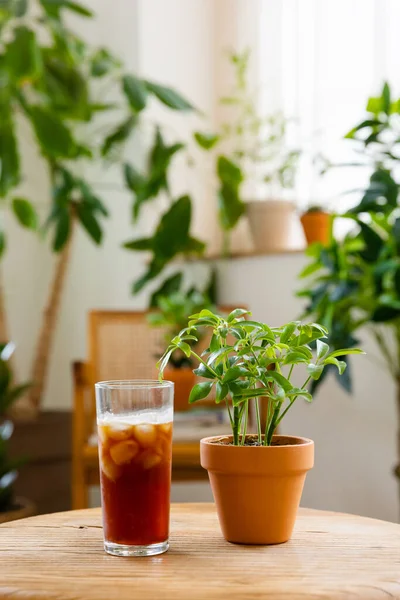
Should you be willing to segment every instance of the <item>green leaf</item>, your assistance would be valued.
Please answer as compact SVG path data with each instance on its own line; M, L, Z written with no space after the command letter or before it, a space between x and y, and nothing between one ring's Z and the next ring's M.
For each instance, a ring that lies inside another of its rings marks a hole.
M319 379L324 369L324 365L320 364L321 365L317 365L313 363L311 363L307 365L307 371L311 377L315 380Z
M216 391L215 400L216 404L218 404L225 399L229 392L229 388L227 384L222 384L218 381L217 380L216 387Z
M13 11L15 17L19 18L25 15L27 11L28 5L28 0L15 0L12 4Z
M297 322L292 322L287 324L284 328L282 333L280 337L280 342L284 344L288 343L292 335L297 328L298 324Z
M219 155L217 162L217 174L220 180L225 183L229 184L231 186L238 186L243 180L243 175L241 170L239 166L235 163L229 159L222 155Z
M4 255L6 248L6 237L4 231L1 231L0 229L0 258Z
M378 258L381 252L384 245L384 241L379 234L374 231L370 226L362 222L359 222L361 229L362 236L365 242L365 248L360 254L365 261L369 263L374 263Z
M6 46L6 64L12 76L13 80L19 81L24 80L31 80L40 75L42 68L42 62L40 48L37 42L35 32L24 26L19 26L14 31L14 39Z
M220 224L223 230L227 231L234 228L245 211L245 205L241 200L236 189L226 185L222 185L218 193L218 198L219 218Z
M308 363L312 355L311 350L310 352L310 356L306 357L295 349L295 350L288 352L285 357L282 364L286 365L304 363Z
M152 295L150 301L150 308L154 308L158 306L158 300L160 297L169 296L174 293L178 292L181 287L183 278L183 273L178 272L166 279L156 291Z
M201 362L198 367L193 371L197 376L206 378L210 379L214 379L215 377L214 373L205 365Z
M340 361L335 358L331 356L325 359L324 364L330 364L335 365L338 369L340 375L342 375L347 367L347 363L343 361Z
M195 385L192 389L189 398L189 405L199 400L206 398L209 394L213 386L213 382L202 382Z
M182 250L186 254L199 254L199 255L203 253L206 247L206 244L200 240L197 239L190 236L189 236L187 240L187 242Z
M148 81L144 81L148 91L154 95L165 105L174 110L185 111L189 110L193 110L193 105L171 88L163 86Z
M311 393L310 393L302 388L293 388L293 389L285 393L286 397L290 398L295 397L300 397L304 398L307 402L311 402L313 398Z
M204 133L198 132L194 132L194 138L200 147L206 150L210 150L219 142L220 136L216 134Z
M53 243L53 251L58 252L63 248L69 237L70 233L71 224L71 220L70 215L67 209L59 209L57 213L56 222L56 226L55 235Z
M382 110L388 115L390 114L391 100L391 95L390 88L387 82L385 82L383 86L382 95Z
M326 357L328 358L332 358L336 357L341 356L356 354L362 354L360 355L366 354L365 352L360 349L356 348L345 348L343 349L339 349L332 352Z
M104 141L102 146L101 151L102 156L107 156L113 148L125 141L131 134L133 130L137 123L137 118L135 115L131 115L117 127L115 128L113 132L108 135Z
M94 15L94 13L83 5L67 0L63 0L61 4L62 4L62 7L67 9L80 15L85 17L92 18Z
M77 154L77 147L70 131L62 121L55 115L40 107L30 107L30 118L36 134L43 156L50 158L74 158Z
M292 389L292 385L290 381L281 374L276 371L269 371L268 374L268 379L272 379L273 380L286 392Z
M139 112L145 108L147 100L147 89L145 83L140 79L132 75L125 75L122 80L123 90L126 96L131 107L134 111Z
M187 358L189 358L191 355L191 348L189 344L181 341L176 345L180 348Z
M14 131L14 125L12 121L4 122L0 121L0 198L6 196L10 190L17 186L20 180L20 160L16 137Z
M233 366L229 368L228 368L225 373L223 379L223 383L225 384L235 380L241 377L245 374L249 374L249 371L240 366Z
M166 213L164 213L157 228L153 238L153 248L156 255L166 261L171 259L185 248L188 237L191 219L191 214L192 208L189 196L183 196L174 202Z
M36 211L32 204L27 200L23 198L14 198L12 202L12 206L14 214L19 222L23 227L35 230L37 229L39 220L38 221L38 216Z
M132 292L134 295L141 291L145 286L148 282L152 280L160 274L165 265L164 261L153 259L144 275L135 281L132 288Z
M102 238L102 230L95 215L93 210L86 203L82 202L76 206L77 215L80 222L88 234L97 245L101 244Z
M144 176L140 174L136 168L132 164L124 163L124 178L128 188L137 194L141 192L144 188L146 184L146 180Z
M328 354L329 350L329 345L319 339L316 342L317 354L317 358L319 359L323 358Z
M309 276L322 268L321 262L317 261L318 262L313 262L306 266L301 272L299 276L299 278L305 278Z
M245 309L240 308L236 308L228 315L227 319L228 323L232 323L233 321L242 317L245 315L251 315L251 312Z
M103 48L99 48L94 55L91 60L91 75L94 77L102 77L108 74L113 70L121 66L121 64L119 60L112 56L108 50Z

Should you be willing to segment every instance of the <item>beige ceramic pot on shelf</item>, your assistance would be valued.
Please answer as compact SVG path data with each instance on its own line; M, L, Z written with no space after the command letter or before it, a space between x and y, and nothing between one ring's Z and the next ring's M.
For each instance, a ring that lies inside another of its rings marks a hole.
M270 253L284 251L292 247L291 240L291 236L293 221L296 216L296 208L294 203L284 200L264 200L262 201L250 201L246 202L246 212L249 224L255 251L265 253Z
M227 444L233 437L212 437L202 439L200 443L201 464L208 472L222 533L226 540L230 542L246 544L278 544L288 541L291 537L307 472L314 466L314 441L301 437L274 435L272 446L235 446Z

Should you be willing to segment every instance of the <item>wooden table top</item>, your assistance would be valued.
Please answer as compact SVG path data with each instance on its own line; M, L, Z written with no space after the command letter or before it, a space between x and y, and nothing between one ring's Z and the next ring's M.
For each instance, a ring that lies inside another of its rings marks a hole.
M157 600L228 599L235 600L272 598L280 600L328 599L375 599L400 598L400 525L344 514L304 509L300 510L293 537L288 543L276 546L243 546L230 544L221 537L214 504L174 504L171 513L171 548L167 554L145 558L123 558L106 555L103 550L100 509L81 510L36 517L0 525L0 598L39 600Z

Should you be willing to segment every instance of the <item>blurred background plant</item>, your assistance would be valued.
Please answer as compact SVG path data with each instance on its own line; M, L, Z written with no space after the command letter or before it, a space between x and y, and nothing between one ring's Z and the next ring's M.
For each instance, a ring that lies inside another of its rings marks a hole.
M148 149L146 169L138 170L139 156L132 156L129 144L136 135L143 120L142 116L151 96L171 110L186 112L193 109L192 105L172 89L127 73L121 61L105 48L93 48L66 25L65 15L69 13L85 19L93 17L93 13L81 4L64 0L41 0L37 3L26 0L5 0L0 6L0 195L5 206L10 207L21 226L51 238L51 248L58 256L49 290L32 364L28 407L38 411L45 386L56 322L59 313L71 251L74 230L80 226L95 244L101 245L108 211L103 200L91 185L88 173L92 166L116 166L121 178L116 184L131 191L133 196L132 218L135 223L144 206L164 192L169 200L169 206L162 216L151 238L136 240L125 245L128 249L151 251L152 258L147 272L134 283L133 292L138 292L150 281L161 274L166 265L178 254L202 254L204 243L191 236L192 201L188 195L175 199L170 194L168 176L171 164L184 145L178 142L170 144L165 140L161 128L154 124L154 135ZM22 197L18 187L24 179L22 154L27 141L35 146L45 161L51 190L50 207L42 225L35 198ZM8 339L3 295L0 288L0 333L3 340ZM6 250L6 233L3 229L0 233L0 253ZM107 101L109 88L119 90L117 97Z
M13 404L29 387L29 384L17 385L14 384L12 371L10 365L10 359L14 351L15 347L13 343L0 344L0 514L16 508L16 504L13 485L18 475L18 469L25 461L21 459L11 459L9 456L9 442L14 430L14 426L12 421L8 417Z
M204 309L215 310L214 277L212 277L209 286L203 291L199 291L193 287L185 292L179 289L182 282L175 278L176 290L167 294L158 292L152 296L152 307L158 310L149 313L148 320L152 325L165 328L164 340L167 344L174 337L178 335L183 328L187 326L187 323L190 316ZM172 367L176 369L188 367L192 368L193 364L193 359L186 356L182 351L178 350L171 354L169 362ZM202 337L200 330L197 343L201 341Z
M227 118L221 125L220 130L212 134L196 132L194 137L199 146L207 151L214 149L219 151L216 158L216 172L219 185L218 195L220 224L225 234L223 252L229 253L229 232L235 227L245 211L245 200L252 200L260 196L271 198L279 197L283 189L293 189L300 153L299 149L291 148L288 139L288 126L290 122L280 111L261 117L258 105L258 91L251 88L249 81L249 72L251 57L250 48L238 53L230 52L228 57L233 73L233 84L230 93L220 98L220 104L228 110Z
M341 240L332 238L330 245L325 247L320 244L313 245L308 250L311 261L302 272L301 278L313 277L299 295L309 299L304 315L317 320L330 330L328 342L335 349L342 347L353 347L358 343L357 336L361 327L367 327L379 347L383 360L376 359L388 372L393 379L397 388L397 407L399 423L398 444L398 464L394 472L400 480L400 228L398 168L400 157L399 125L400 99L392 98L389 85L385 83L380 96L368 98L366 118L347 134L346 138L355 141L363 159L359 165L372 167L372 175L359 203L345 213L334 217L347 219L353 225L349 233ZM343 377L339 378L339 382L348 392L352 391L351 369L347 369ZM313 385L314 389L319 386L331 368L329 367Z

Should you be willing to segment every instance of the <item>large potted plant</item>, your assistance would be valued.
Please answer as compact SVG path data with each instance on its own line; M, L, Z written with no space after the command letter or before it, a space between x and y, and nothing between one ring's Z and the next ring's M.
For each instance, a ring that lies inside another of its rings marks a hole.
M228 232L235 226L243 214L247 214L254 245L256 251L267 252L286 250L290 245L290 237L292 221L295 216L295 205L290 197L295 184L295 177L300 153L298 149L290 146L288 139L289 120L280 112L261 114L258 108L258 94L250 87L248 73L251 53L247 50L241 53L231 53L229 58L234 74L234 83L229 94L221 98L220 102L228 113L218 132L214 134L195 133L195 140L205 150L217 149L216 172L219 184L218 195L218 204L221 228L225 233L224 251L229 250L227 239Z
M347 364L338 358L350 353L362 353L357 349L343 349L330 352L328 345L322 339L329 333L321 325L292 322L278 328L272 328L264 323L245 319L248 311L236 308L226 319L208 310L203 310L189 319L188 325L171 342L159 362L160 379L172 353L178 349L197 362L196 374L205 380L194 386L189 398L190 403L206 398L215 389L215 403L225 402L233 431L231 436L220 436L202 439L200 443L201 463L208 471L223 535L230 542L253 544L272 544L286 542L291 536L307 471L312 468L314 460L314 442L298 436L274 435L276 428L299 396L311 401L312 397L307 388L308 383L319 378L327 365L334 365L342 374ZM191 344L197 340L197 330L208 328L212 335L209 348L199 357ZM255 408L257 434L248 434L249 411L251 402ZM297 366L303 367L305 380L299 388L291 379ZM268 398L269 411L261 422L258 398ZM309 346L316 341L316 358Z
M25 384L18 386L14 385L13 380L12 373L9 362L15 348L13 343L0 344L0 523L30 516L34 513L34 505L28 500L23 498L15 497L14 490L14 484L18 474L18 468L21 464L21 459L14 459L9 457L9 443L14 430L14 426L12 421L7 416L14 402L25 392L29 385Z
M344 213L336 215L341 219L346 219L350 226L349 231L343 239L332 239L327 247L316 244L308 250L310 261L301 274L307 282L299 294L308 300L305 310L305 317L316 319L330 329L329 342L334 348L356 345L358 333L362 328L372 335L382 356L384 366L397 387L396 404L400 416L400 243L399 192L398 172L400 143L398 133L398 110L400 99L391 97L391 91L388 84L384 84L381 95L369 98L367 104L367 114L346 136L360 150L356 164L373 170L368 185L361 191L361 198L354 206ZM351 369L339 381L349 393L352 389ZM400 483L400 423L398 423L398 450L397 463L394 472ZM330 371L326 368L321 379L315 382L316 388Z

